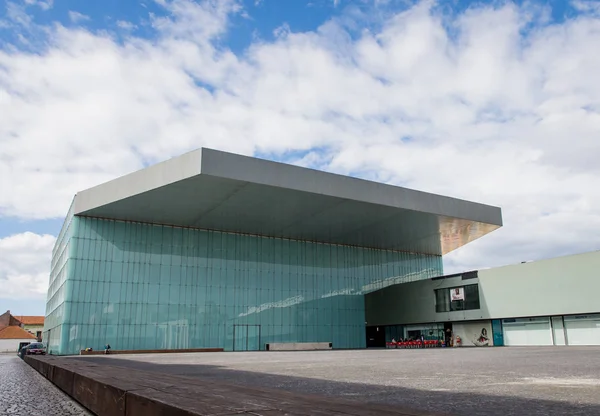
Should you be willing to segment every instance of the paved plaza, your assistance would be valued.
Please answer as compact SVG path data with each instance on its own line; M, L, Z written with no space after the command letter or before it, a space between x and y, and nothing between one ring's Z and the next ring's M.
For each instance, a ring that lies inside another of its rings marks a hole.
M600 347L530 347L512 348L480 348L413 350L369 350L302 352L256 352L234 353L166 354L78 358L161 373L174 374L243 385L281 389L294 392L338 397L369 403L387 404L455 415L600 415Z
M86 410L63 393L14 354L0 354L0 415L39 415L50 416L91 415Z

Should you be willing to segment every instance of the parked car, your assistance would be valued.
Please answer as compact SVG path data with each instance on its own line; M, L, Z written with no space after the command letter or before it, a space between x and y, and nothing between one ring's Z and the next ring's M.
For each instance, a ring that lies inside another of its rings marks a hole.
M46 349L43 343L35 342L27 345L21 348L19 352L19 356L22 358L26 355L45 355L46 353Z
M31 341L30 341L19 342L19 346L17 350L17 354L19 354L21 350L21 349L30 344L31 344Z

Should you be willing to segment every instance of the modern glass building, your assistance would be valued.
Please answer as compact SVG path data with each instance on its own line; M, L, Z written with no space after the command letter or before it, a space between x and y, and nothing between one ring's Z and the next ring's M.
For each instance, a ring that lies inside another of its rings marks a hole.
M75 354L87 347L99 349L108 342L114 349L162 349L221 348L228 350L259 350L269 343L294 342L331 342L334 348L361 348L366 346L364 294L394 284L431 278L442 274L442 255L497 229L503 223L499 208L328 173L206 149L200 149L76 194L54 249L47 304L44 337L52 354Z

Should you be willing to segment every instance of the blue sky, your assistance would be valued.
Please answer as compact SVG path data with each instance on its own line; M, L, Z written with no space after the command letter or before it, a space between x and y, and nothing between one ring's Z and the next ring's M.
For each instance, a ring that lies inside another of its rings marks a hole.
M274 32L283 25L288 25L292 32L304 32L313 31L330 19L339 19L348 23L346 27L351 33L359 33L366 28L375 28L384 23L390 15L407 9L421 2L408 0L287 0L283 1L271 0L245 0L238 2L242 11L233 16L228 23L228 31L219 39L219 43L240 55L257 39L272 41L275 37ZM37 24L48 25L59 23L68 27L82 27L94 31L119 31L119 24L125 22L136 26L129 32L138 36L151 39L156 35L149 25L150 16L169 16L169 11L162 5L163 1L111 0L101 1L61 0L3 0L4 6L0 15L6 19L11 5L26 4L25 11ZM545 7L551 22L563 22L581 15L581 7L577 6L578 2L555 0L536 1L516 1L511 3L518 5L536 4ZM510 2L496 1L471 1L454 0L450 1L433 2L433 8L447 15L454 15L462 13L471 8L486 5L499 6ZM4 31L0 39L5 42L17 42L16 32L9 29Z
M599 179L600 86L595 80L600 72L600 1L509 1L307 0L148 0L144 1L0 0L0 312L8 308L19 314L43 314L50 253L73 195L80 190L201 146L274 159L501 206L506 225L499 231L444 258L447 273L600 249Z

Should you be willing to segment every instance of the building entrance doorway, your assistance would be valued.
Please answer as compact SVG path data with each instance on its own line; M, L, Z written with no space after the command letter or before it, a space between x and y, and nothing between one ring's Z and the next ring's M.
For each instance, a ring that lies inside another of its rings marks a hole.
M383 326L376 327L376 326L366 327L366 338L367 336L366 344L367 348L385 348L386 344L385 333L385 327Z
M233 351L260 351L260 344L261 330L260 325L233 325Z
M448 322L444 322L444 335L443 340L446 346L449 347L453 345L453 330L452 323Z

